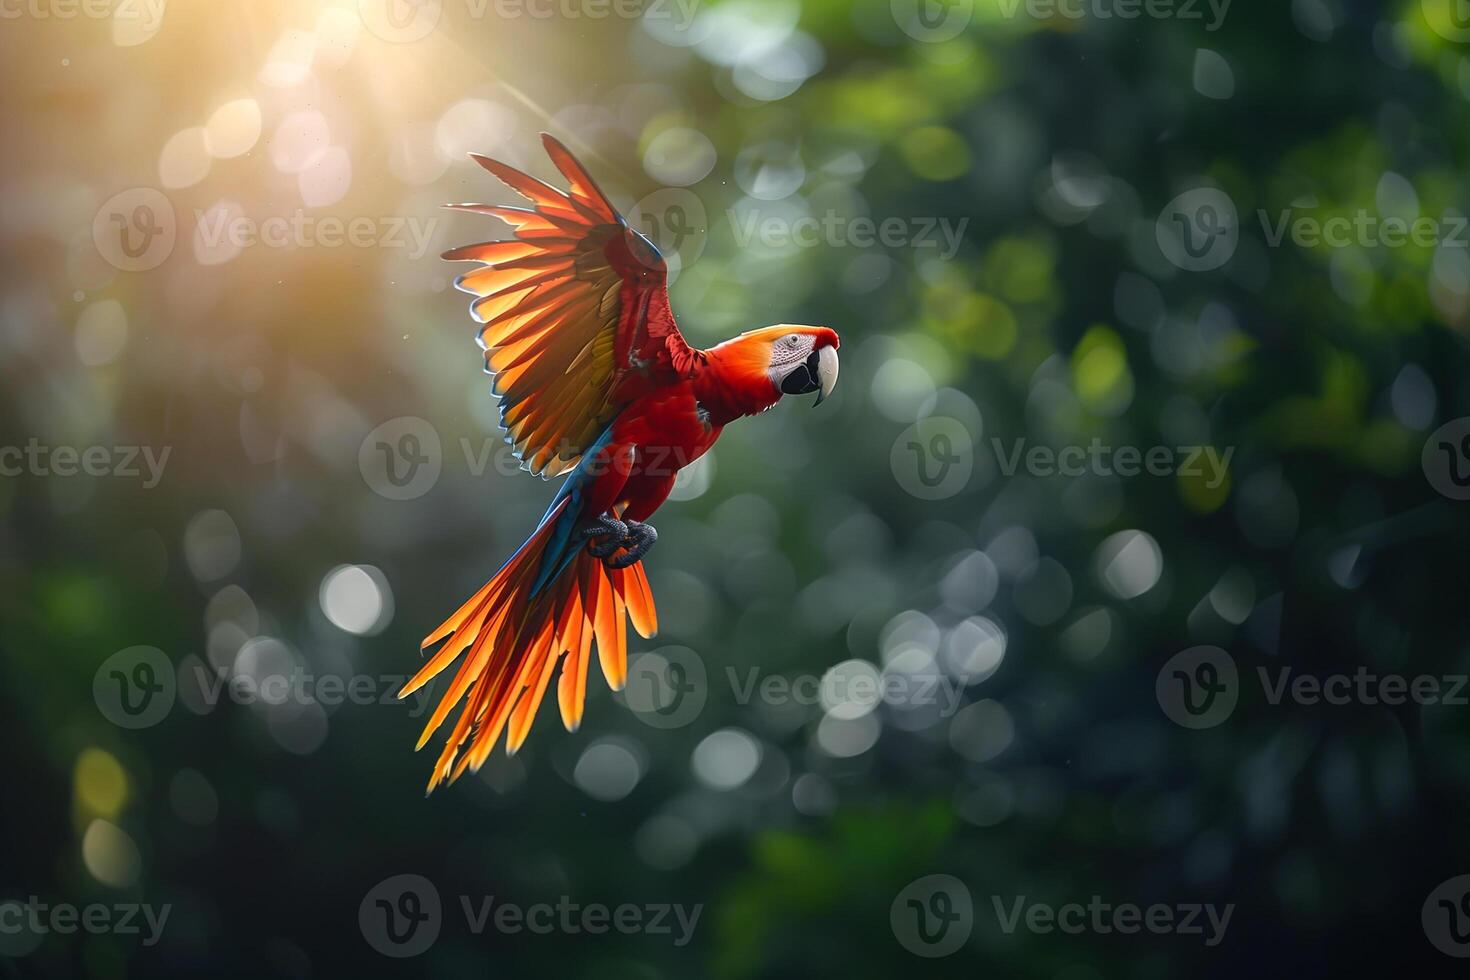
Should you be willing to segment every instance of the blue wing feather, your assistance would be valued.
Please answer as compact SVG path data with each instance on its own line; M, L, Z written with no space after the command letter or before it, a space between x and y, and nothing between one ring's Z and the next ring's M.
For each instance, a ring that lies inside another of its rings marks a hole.
M610 422L584 454L554 497L538 527L550 518L563 499L570 498L570 504L559 517L544 551L539 569L531 591L532 596L539 595L543 589L557 578L574 559L580 548L580 543L572 540L581 512L582 497L587 485L596 475L594 471L601 451L611 440L613 426Z

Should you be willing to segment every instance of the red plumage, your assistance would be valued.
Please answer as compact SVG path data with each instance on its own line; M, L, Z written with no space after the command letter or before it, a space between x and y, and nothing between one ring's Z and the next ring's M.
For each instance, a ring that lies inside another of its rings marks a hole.
M422 747L461 702L465 703L431 776L428 789L481 766L504 730L510 753L521 745L559 663L557 699L567 729L580 725L591 650L595 645L602 672L615 691L626 681L626 619L646 638L656 631L656 612L642 561L653 531L642 523L666 500L679 471L707 452L729 421L770 408L785 393L820 391L819 402L835 385L837 333L825 327L782 325L749 332L708 350L695 350L682 337L669 304L664 262L653 244L628 226L580 163L557 140L543 134L546 151L569 185L566 193L496 161L476 155L475 160L534 205L530 210L470 203L452 207L497 217L515 227L515 240L456 247L445 258L482 263L455 284L476 297L471 306L507 437L528 471L547 476L570 473L535 532L490 581L424 641L425 650L441 645L398 696L406 697L463 656L463 661L418 742Z

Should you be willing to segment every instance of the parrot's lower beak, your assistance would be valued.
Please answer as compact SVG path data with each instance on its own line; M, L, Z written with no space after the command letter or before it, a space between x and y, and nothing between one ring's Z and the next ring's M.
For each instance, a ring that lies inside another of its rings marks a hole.
M816 377L819 387L818 393L814 406L820 405L833 391L837 381L839 370L838 354L834 347L823 347L816 355L818 359L816 367Z

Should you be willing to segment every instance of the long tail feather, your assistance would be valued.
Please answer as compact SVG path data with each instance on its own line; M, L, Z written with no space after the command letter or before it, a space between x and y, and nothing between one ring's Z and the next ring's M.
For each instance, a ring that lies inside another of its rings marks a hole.
M399 693L399 698L412 694L463 656L458 671L427 722L417 745L422 748L459 705L464 704L430 776L428 791L481 767L504 732L508 753L522 746L560 662L557 703L565 727L575 732L582 719L589 662L594 640L603 674L614 691L622 688L627 676L627 620L646 638L657 627L652 598L641 563L626 569L611 569L583 550L551 581L539 590L534 586L549 548L554 555L555 526L569 502L564 500L551 510L536 531L494 577L423 641L424 650L443 643Z

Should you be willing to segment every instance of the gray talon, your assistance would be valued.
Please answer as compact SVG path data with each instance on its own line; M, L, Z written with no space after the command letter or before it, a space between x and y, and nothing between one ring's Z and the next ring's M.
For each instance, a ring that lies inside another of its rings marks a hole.
M607 541L598 543L589 543L586 548L589 554L602 559L606 560L622 546L620 539L609 538Z
M629 534L627 525L622 521L605 514L595 519L595 523L580 532L583 539L588 541L587 551L595 557L606 559L623 546Z
M625 550L623 554L604 559L605 564L611 568L618 569L627 567L641 560L656 542L658 536L656 530L652 525L631 520L626 522L628 530L627 536L622 543Z

